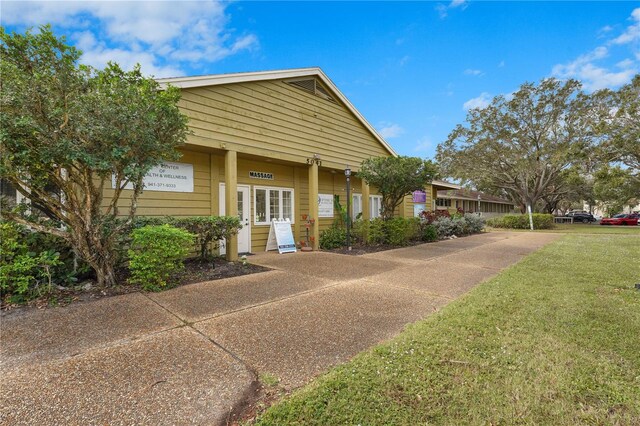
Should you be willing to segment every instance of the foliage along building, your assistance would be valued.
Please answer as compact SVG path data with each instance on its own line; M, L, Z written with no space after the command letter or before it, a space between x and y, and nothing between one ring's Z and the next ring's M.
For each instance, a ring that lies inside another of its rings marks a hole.
M185 145L179 149L183 155L177 163L166 163L152 169L145 180L145 189L139 200L137 214L141 216L182 216L239 215L243 227L238 236L227 242L226 252L229 259L236 259L237 253L265 251L271 220L283 218L291 221L295 240L300 241L307 235L303 215L316 220L309 230L313 246L317 248L320 231L330 226L338 214L334 209L334 196L344 207L346 198L345 168L349 167L356 173L363 160L372 157L397 155L391 146L386 142L319 68L286 70L158 79L161 86L171 85L181 89L180 109L189 119L190 134ZM376 188L371 188L356 177L352 177L353 211L364 219L380 216L381 198ZM412 217L415 209L434 207L435 190L451 188L446 186L426 187L424 194L417 198L408 196L398 210L399 216ZM111 197L114 189L106 189L105 204ZM123 204L128 200L126 191L121 199Z
M484 217L492 217L499 216L516 212L517 206L507 200L491 195L458 187L457 189L441 190L437 191L436 205L436 209L447 209L451 214L461 209L465 212L475 213L479 213Z

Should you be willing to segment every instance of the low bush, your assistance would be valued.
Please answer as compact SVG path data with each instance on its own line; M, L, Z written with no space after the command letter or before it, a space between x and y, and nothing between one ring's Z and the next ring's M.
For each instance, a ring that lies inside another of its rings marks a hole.
M482 232L484 229L486 224L486 220L475 214L467 213L463 216L466 223L465 234L473 234Z
M420 214L420 218L428 224L431 224L436 220L440 218L445 217L449 218L452 216L451 215L448 210L444 210L422 211Z
M434 226L439 239L447 238L455 235L456 236L462 234L462 229L461 224L459 220L455 220L449 217L442 217L435 220L431 225Z
M139 284L146 290L158 291L167 285L172 276L184 267L184 263L196 236L184 230L165 224L157 226L148 225L133 231L131 235L131 246L128 251L129 261L131 276L128 281L133 284Z
M337 248L346 246L346 229L336 225L334 225L327 229L323 230L320 234L319 244L321 249L325 250L329 250Z
M237 234L242 227L239 218L227 216L206 216L184 217L160 216L155 217L141 216L136 216L126 228L124 229L120 238L120 244L121 258L126 260L126 254L131 244L131 236L133 231L148 226L158 226L166 224L188 231L196 236L195 242L196 252L201 259L206 259L211 257L214 251L218 249L220 240L225 239Z
M386 243L386 237L385 226L384 221L380 218L376 218L369 221L367 235L366 244L371 245L380 245Z
M499 217L492 218L487 221L487 225L497 228L516 229L530 229L529 215L525 214L520 214L518 215L506 215ZM532 216L534 229L550 229L554 227L553 216L549 214L534 213Z
M425 242L433 242L438 240L438 235L436 227L432 224L425 224L422 228L421 240Z
M196 245L200 258L204 260L211 257L213 250L217 250L220 240L229 238L238 233L242 226L238 217L224 216L201 216L195 217L176 218L172 220L171 224L176 227L183 229L195 235L196 235Z
M452 217L441 217L435 220L432 224L435 229L439 239L455 236L457 237L482 232L486 223L482 218L474 214L464 214L463 216L459 215L455 215Z
M385 240L386 244L394 246L403 246L407 245L412 241L419 239L419 232L420 220L416 218L412 218L408 219L400 217L394 217L384 222Z
M24 227L11 222L2 222L0 226L0 291L2 298L8 297L11 302L21 302L48 292L54 283L54 268L64 263L60 259L60 254L51 249L46 249L35 252L30 250L26 242L26 235L31 232Z

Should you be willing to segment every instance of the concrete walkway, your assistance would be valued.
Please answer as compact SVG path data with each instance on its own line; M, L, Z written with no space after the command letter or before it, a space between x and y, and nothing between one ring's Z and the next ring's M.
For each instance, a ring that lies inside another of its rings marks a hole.
M285 388L293 388L375 344L399 334L405 325L423 318L488 278L559 236L552 234L537 234L497 232L360 256L348 256L320 252L285 255L266 253L250 257L250 262L274 268L269 272L186 286L155 294L131 294L59 308L5 315L2 319L0 357L0 424L224 424L233 410L254 393L259 375L267 373L278 377Z

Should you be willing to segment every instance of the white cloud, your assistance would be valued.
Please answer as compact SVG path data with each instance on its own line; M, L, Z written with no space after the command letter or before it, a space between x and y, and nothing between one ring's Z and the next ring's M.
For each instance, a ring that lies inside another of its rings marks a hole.
M481 71L483 70L473 69L466 69L464 72L465 75L481 76L485 74Z
M440 18L443 19L448 16L448 11L452 9L459 8L463 11L468 6L468 2L465 0L453 0L448 4L439 3L434 7L438 13Z
M635 23L626 28L625 32L616 38L612 42L615 44L625 44L634 42L640 40L640 8L636 8L631 14L630 20L635 21Z
M501 68L505 66L506 64L504 60L503 60L499 62L498 67Z
M434 147L434 145L430 137L429 136L425 136L419 140L413 150L415 152L427 152L431 151Z
M478 97L470 99L463 104L463 109L466 111L473 109L479 108L480 109L485 108L491 103L492 97L488 92L482 92Z
M211 63L240 52L252 50L258 46L258 38L253 34L236 34L228 26L229 18L225 12L226 3L215 0L177 2L161 1L123 1L49 2L45 1L3 2L3 20L5 24L35 26L47 23L63 28L84 52L83 62L100 67L109 59L120 62L126 69L137 62L141 63L143 71L157 76L182 75L181 62L196 65L200 63Z
M377 129L378 133L384 138L387 139L394 138L398 137L404 133L404 129L397 124L393 123L386 122L382 122L378 124Z
M552 69L552 75L561 78L574 78L581 81L585 90L593 91L605 88L616 88L629 82L640 69L640 52L637 47L640 40L640 7L632 11L630 19L633 23L626 28L624 32L603 45L586 54L580 56L574 60L565 64L557 64ZM630 45L632 57L626 58L617 62L614 70L602 65L601 61L609 56L613 49L619 49L624 45ZM613 32L613 27L607 26L607 33Z
M410 56L408 55L406 55L400 59L399 64L401 67L403 66L410 60Z

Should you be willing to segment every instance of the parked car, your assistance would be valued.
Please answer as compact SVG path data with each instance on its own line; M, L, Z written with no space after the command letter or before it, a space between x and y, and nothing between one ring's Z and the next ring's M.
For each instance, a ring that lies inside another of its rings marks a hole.
M637 226L639 223L640 218L640 214L635 213L633 214L617 214L610 218L603 218L600 223L602 225L620 225L624 226L628 225Z
M592 214L585 212L574 212L567 213L567 217L572 217L574 222L581 222L585 223L596 222L597 220Z

